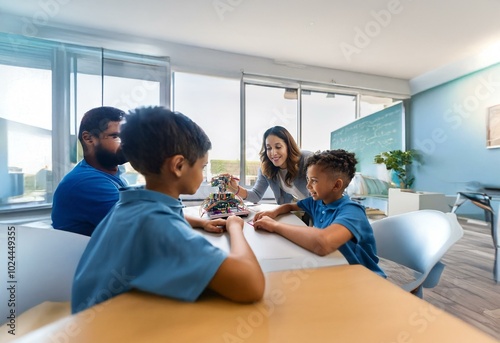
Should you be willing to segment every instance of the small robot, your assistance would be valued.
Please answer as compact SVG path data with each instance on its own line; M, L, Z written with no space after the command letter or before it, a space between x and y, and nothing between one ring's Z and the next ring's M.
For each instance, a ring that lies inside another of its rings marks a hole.
M251 212L246 207L240 197L230 192L227 192L227 186L230 181L230 177L221 175L211 178L211 187L218 187L218 193L210 193L208 197L203 202L200 207L200 215L203 216L206 212L210 219L227 217L231 215L246 216Z

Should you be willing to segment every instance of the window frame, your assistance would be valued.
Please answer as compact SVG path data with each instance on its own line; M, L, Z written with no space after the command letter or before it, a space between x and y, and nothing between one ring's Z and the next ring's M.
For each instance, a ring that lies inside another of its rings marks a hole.
M333 83L329 84L325 83L271 76L267 75L245 73L243 72L240 79L240 120L241 124L240 131L241 146L240 157L240 180L246 180L246 115L246 86L249 85L295 89L297 92L297 136L296 141L299 147L302 148L303 134L302 124L304 117L302 109L303 100L302 99L302 91L307 91L325 93L331 93L348 96L355 96L355 108L354 121L361 117L361 104L363 97L368 96L374 98L380 97L384 99L389 98L393 98L393 103L408 99L400 94L395 94L373 89L355 87ZM245 187L250 185L242 184Z
M76 79L78 74L85 71L78 70L78 59L90 56L96 60L89 62L92 70L89 74L99 75L101 81L100 104L103 105L104 78L107 74L104 68L107 62L115 63L119 65L128 64L137 67L118 71L119 77L140 78L146 75L140 71L150 67L159 73L160 91L160 105L169 108L170 104L171 85L170 78L171 69L169 57L157 57L79 45L63 43L11 34L0 33L0 64L30 68L40 68L52 71L52 97L51 101L52 109L52 126L50 130L52 142L52 179L47 181L46 198L44 202L32 204L20 202L15 204L9 201L0 205L0 220L7 214L21 212L37 212L52 208L52 196L53 192L61 180L72 168L74 164L71 160L71 134L75 135L75 131L80 123L76 121L77 114L75 104L78 100L76 93L78 86ZM115 70L111 69L110 74L116 74L120 67ZM10 151L6 150L7 158Z

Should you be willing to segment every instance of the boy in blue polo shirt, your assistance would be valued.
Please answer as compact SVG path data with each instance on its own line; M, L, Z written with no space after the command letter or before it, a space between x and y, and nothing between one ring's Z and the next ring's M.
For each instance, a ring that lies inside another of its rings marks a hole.
M373 232L368 220L363 206L351 200L347 195L342 195L354 175L357 162L355 155L344 150L329 150L313 154L306 163L307 171L307 188L312 196L296 203L284 204L271 211L257 213L254 218L254 228L277 233L306 249L320 256L326 255L338 249L350 264L361 264L378 274L385 277L384 273L378 265L378 260ZM314 228L302 226L296 226L278 222L273 219L282 213L303 210L312 217Z
M80 261L75 274L72 295L72 312L76 313L124 292L135 289L186 301L195 301L206 288L210 289L231 300L241 302L258 301L264 294L264 277L261 269L243 234L243 220L235 215L227 218L225 228L229 234L231 248L229 254L213 246L184 219L179 194L194 194L203 180L203 171L208 161L208 151L211 147L210 140L199 126L181 113L173 112L161 107L139 108L126 117L126 123L122 125L120 136L123 152L133 167L145 177L146 182L145 189L126 190L120 193L120 199L108 214L96 228Z

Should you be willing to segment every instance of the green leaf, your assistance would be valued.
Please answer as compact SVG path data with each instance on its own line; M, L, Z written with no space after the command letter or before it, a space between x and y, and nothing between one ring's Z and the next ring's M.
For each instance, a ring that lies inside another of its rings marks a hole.
M379 164L385 164L387 170L393 170L397 173L398 177L405 188L409 188L413 185L414 179L408 176L406 171L406 167L412 164L417 157L416 151L412 150L405 151L399 150L393 150L389 151L383 152L374 156L374 163Z

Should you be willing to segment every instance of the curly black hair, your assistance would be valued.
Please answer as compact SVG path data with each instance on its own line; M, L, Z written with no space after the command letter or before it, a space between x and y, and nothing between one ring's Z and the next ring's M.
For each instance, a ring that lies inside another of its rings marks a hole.
M333 173L339 173L343 174L348 178L347 183L354 177L356 170L357 159L355 158L355 154L342 149L338 149L336 150L327 150L320 152L315 153L309 157L306 163L306 167L313 165L317 165L329 170Z

